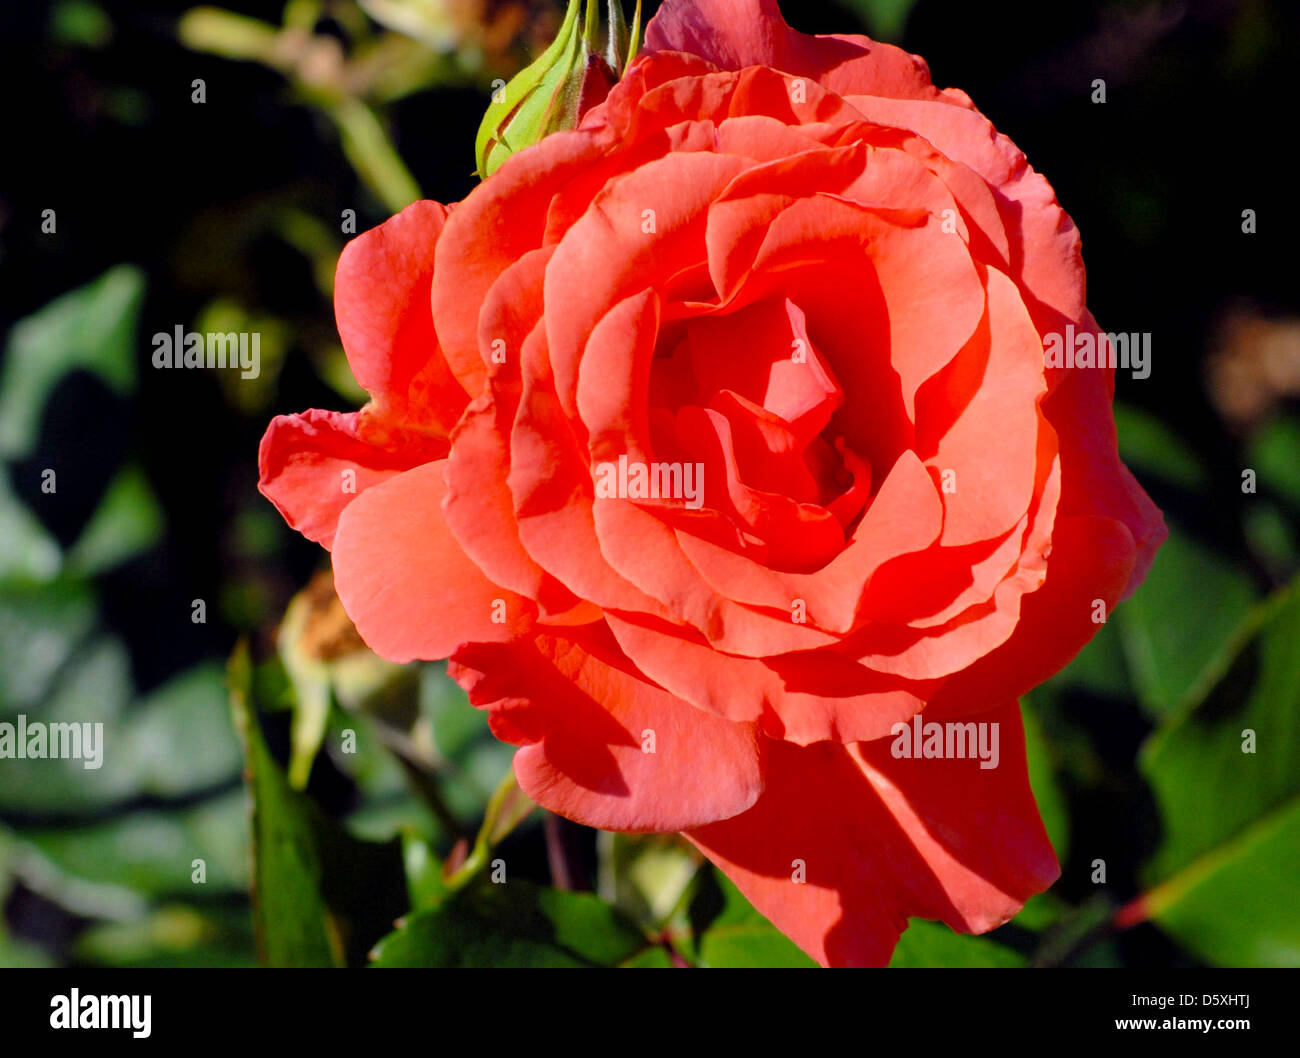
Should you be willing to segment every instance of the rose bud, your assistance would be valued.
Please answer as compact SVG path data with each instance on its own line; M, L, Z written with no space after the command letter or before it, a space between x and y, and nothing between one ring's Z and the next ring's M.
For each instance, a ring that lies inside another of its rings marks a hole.
M627 30L619 0L609 0L609 27L603 52L598 47L599 23L597 0L585 0L585 15L579 20L583 0L572 0L556 39L538 59L497 90L481 124L476 141L476 158L479 175L487 179L508 157L554 132L575 128L587 110L602 102L635 53L640 23L640 0L631 33Z

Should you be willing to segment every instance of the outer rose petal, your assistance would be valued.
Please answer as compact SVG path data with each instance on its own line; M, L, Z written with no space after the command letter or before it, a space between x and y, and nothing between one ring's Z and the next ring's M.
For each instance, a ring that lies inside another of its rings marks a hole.
M846 747L824 742L801 748L776 741L769 746L765 791L753 808L738 817L688 832L687 836L736 883L758 910L823 965L885 965L909 916L940 919L960 931L983 932L1011 918L1029 897L1049 886L1060 873L1028 785L1020 711L1013 701L982 719L999 722L999 766L983 771L976 759L893 759L888 738ZM803 861L806 881L793 881L794 861Z
M467 688L472 703L489 707L492 730L501 739L521 746L513 765L522 790L544 807L586 825L608 830L670 832L729 817L754 805L763 783L759 741L752 725L731 722L694 708L645 680L621 654L603 625L594 625L579 639L539 634L534 642L465 648L456 654L450 672ZM654 737L653 752L645 751L647 737Z
M1112 519L1078 515L1059 518L1053 533L1053 549L1047 564L1047 575L1040 589L1024 597L1019 621L1010 639L951 677L930 704L926 715L937 719L971 714L989 703L1024 693L1062 669L1099 630L1093 618L1095 600L1103 600L1107 613L1118 602L1133 574L1136 551L1131 533L1123 523Z
M442 439L421 434L392 433L373 421L369 409L349 414L317 410L291 416L277 416L270 424L259 448L260 491L276 506L290 526L328 549L332 546L338 518L344 508L363 491L417 465L440 458L448 448ZM350 470L352 480L342 477Z
M1074 369L1065 371L1063 381L1045 402L1044 409L1061 438L1061 453L1065 483L1061 503L1062 513L1109 517L1125 523L1132 535L1137 552L1130 578L1119 598L1126 598L1142 583L1167 532L1162 515L1119 458L1113 415L1114 370ZM1087 325L1096 327L1089 315Z
M357 497L340 518L333 551L334 585L345 610L368 647L383 657L397 663L446 658L467 642L504 642L529 632L536 611L533 603L490 582L466 556L446 526L440 505L446 490L444 460L405 473ZM500 602L505 603L504 622L493 621Z
M377 415L446 436L469 398L452 376L438 344L429 301L434 269L434 255L448 212L446 206L430 201L417 201L384 223L350 241L339 258L335 280L335 311L338 328L354 377L373 397Z
M483 181L457 206L437 247L438 268L432 288L432 310L439 338L452 372L467 391L477 394L488 376L478 344L479 312L486 295L500 275L526 253L539 247L544 236L548 203L567 181L576 178L600 155L598 138L587 132L571 131L553 133L528 149L510 157L490 180Z
M897 48L858 36L807 36L787 26L775 0L666 0L646 29L645 52L678 51L700 56L723 69L738 69L748 66L767 66L793 74L815 77L821 84L841 94L855 90L907 98L938 98L924 61Z

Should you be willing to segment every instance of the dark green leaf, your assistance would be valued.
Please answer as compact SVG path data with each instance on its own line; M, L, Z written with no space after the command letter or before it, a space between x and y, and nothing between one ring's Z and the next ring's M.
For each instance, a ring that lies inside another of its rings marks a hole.
M1212 664L1259 595L1247 573L1171 526L1171 536L1161 548L1142 587L1115 610L1114 620L1119 621L1129 666L1144 710L1156 717L1170 713L1193 691L1207 665Z
M16 460L31 454L46 401L60 380L70 372L79 368L97 375L111 390L124 395L133 391L136 383L137 328L145 287L143 274L134 267L123 265L110 270L92 282L63 295L11 328L0 378L0 455Z
M710 868L701 873L701 881L692 899L690 913L697 935L698 959L701 965L713 967L816 967L816 963L754 908L727 877L717 870Z
M1155 791L1165 832L1161 848L1143 873L1148 883L1160 883L1144 899L1146 914L1193 952L1219 965L1300 964L1300 904L1295 899L1296 850L1300 847L1300 625L1300 586L1294 584L1258 608L1246 622L1233 663L1203 703L1175 715L1145 745L1139 765Z
M955 967L964 968L1013 968L1025 966L1027 961L1022 955L987 938L956 933L943 923L913 919L902 935L889 965L893 968Z
M112 568L154 546L161 538L164 528L164 518L160 505L141 469L132 465L121 470L110 484L98 507L67 556L70 568L80 575L93 576Z
M252 798L253 896L255 934L262 963L273 966L334 966L359 961L407 899L398 842L383 845L355 840L322 814L307 796L292 789L266 744L252 697L253 673L246 646L239 647L231 661L229 675L233 715L244 746L248 784Z
M634 958L648 945L645 936L595 895L542 888L522 879L500 884L482 880L453 895L433 909L415 913L394 933L383 940L375 954L375 967L555 967L616 966Z

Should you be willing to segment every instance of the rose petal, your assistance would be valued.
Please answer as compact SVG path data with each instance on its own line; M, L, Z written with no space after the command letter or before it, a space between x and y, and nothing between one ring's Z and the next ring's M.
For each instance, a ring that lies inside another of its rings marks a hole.
M764 792L752 809L732 819L688 832L687 836L731 878L756 908L823 965L877 966L886 964L909 917L939 919L960 932L984 932L1010 919L1029 897L1045 889L1060 872L1041 823L1027 779L1019 706L1010 702L981 719L998 723L999 764L984 770L977 759L894 759L887 739L847 747L822 742L803 748L774 742L769 749ZM804 881L792 880L802 865Z
M348 243L339 258L335 278L335 313L339 331L354 377L374 397L375 415L446 436L468 400L466 393L452 376L439 346L429 302L436 249L448 214L447 207L435 202L419 201Z
M754 804L763 785L760 752L753 726L726 721L691 707L644 680L601 626L591 626L580 640L540 634L533 642L466 648L456 654L451 671L468 690L472 703L489 708L491 726L498 737L522 747L515 755L514 772L524 792L547 809L586 825L606 830L669 832L732 816Z
M316 410L272 419L259 448L259 489L277 508L291 527L328 549L332 546L339 514L359 494L401 472L444 456L448 443L439 437L393 430L374 418L372 406L360 412L344 413Z
M532 602L491 583L471 561L448 529L440 506L447 487L443 460L411 470L367 491L348 506L340 517L333 550L334 585L345 610L367 645L380 656L397 663L448 658L460 645L475 642L506 642L529 633L537 610Z

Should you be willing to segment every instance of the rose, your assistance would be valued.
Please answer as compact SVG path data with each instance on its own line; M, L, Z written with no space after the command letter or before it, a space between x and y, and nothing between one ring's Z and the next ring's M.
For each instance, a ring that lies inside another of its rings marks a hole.
M861 37L806 37L787 28L771 0L667 0L626 76L580 124L514 156L453 210L422 201L347 246L335 280L338 326L355 375L373 398L359 413L277 417L261 445L262 488L294 527L332 549L338 595L368 645L390 660L443 659L515 754L519 784L544 807L591 826L624 831L683 831L780 928L824 964L884 964L910 915L977 932L1000 925L1059 873L1029 790L1017 696L1066 664L1144 574L1165 532L1159 514L1118 460L1111 409L1113 370L1045 367L1045 335L1098 330L1086 309L1079 235L1046 183L959 91L935 89L921 60ZM900 732L921 709L927 722L998 725L1000 758L898 756ZM683 472L702 467L700 504L685 499ZM659 498L636 491L653 465Z

